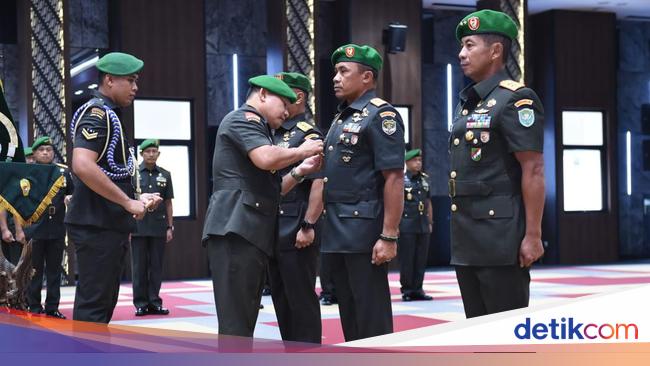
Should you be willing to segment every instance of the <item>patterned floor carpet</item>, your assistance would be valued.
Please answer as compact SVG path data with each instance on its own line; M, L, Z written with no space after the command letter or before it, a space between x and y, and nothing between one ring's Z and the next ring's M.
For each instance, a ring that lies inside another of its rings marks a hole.
M112 323L139 326L198 332L217 333L217 320L212 291L211 280L204 280L169 282L164 283L161 292L164 304L172 313L168 316L156 316L134 317L131 283L125 283L121 286L119 299ZM532 271L531 306L560 302L567 299L601 293L642 283L650 283L650 262L639 263L591 266L537 267ZM424 288L427 293L434 297L434 301L402 302L399 289L399 273L393 273L389 275L393 304L394 324L395 332L463 319L464 315L459 291L454 271L448 268L427 271ZM255 332L255 338L281 339L270 295L261 298L265 308L260 311ZM323 344L331 344L343 342L337 305L321 306L323 329ZM74 296L74 287L63 287L60 311L71 319Z

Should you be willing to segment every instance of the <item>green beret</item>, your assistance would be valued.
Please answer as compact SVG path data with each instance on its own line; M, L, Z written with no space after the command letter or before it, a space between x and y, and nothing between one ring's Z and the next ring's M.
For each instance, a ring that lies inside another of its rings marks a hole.
M312 92L312 88L310 80L304 75L299 73L293 72L282 72L274 76L286 83L289 87L294 88L300 89L308 93Z
M144 62L141 60L129 54L118 52L113 52L105 55L98 60L96 64L97 69L108 74L120 76L130 75L138 72L143 68Z
M148 140L144 140L139 146L139 148L140 152L141 152L150 147L154 147L158 148L160 144L159 140L155 139L146 139Z
M421 156L421 150L419 149L412 149L414 150L410 150L405 153L405 161L407 161L419 156Z
M34 142L31 148L33 150L31 151L36 151L40 146L45 145L52 145L52 143L50 137L46 136L43 136L34 141Z
M355 62L369 66L376 71L380 71L382 67L383 63L382 57L380 55L374 48L366 45L361 46L354 44L349 44L340 47L335 50L332 55L331 58L332 65L336 65L339 62Z
M497 34L505 36L511 39L516 39L518 34L517 26L513 19L505 13L487 9L471 13L461 20L456 29L456 38L460 41L463 37L476 34Z
M25 147L24 149L24 153L25 157L31 156L33 155L33 151L31 147Z
M295 103L297 97L293 90L283 81L275 77L267 75L260 75L249 79L248 82L250 85L255 86L266 89L270 92L279 96L287 98L291 103Z

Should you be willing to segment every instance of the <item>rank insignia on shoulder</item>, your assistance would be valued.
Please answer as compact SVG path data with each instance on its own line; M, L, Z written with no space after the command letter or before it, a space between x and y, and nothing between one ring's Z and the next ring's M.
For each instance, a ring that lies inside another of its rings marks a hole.
M306 132L314 128L312 127L314 126L306 122L302 121L297 123L297 126L301 131Z
M310 134L304 137L304 140L314 139L318 139L320 138L319 134L315 133L311 133L313 134Z
M92 117L96 117L100 119L103 119L105 115L105 111L101 108L97 107L93 107L90 111L90 116Z
M261 118L257 114L250 112L245 112L245 116L248 121L261 122Z
M519 108L520 107L526 105L531 105L533 104L533 100L529 99L521 99L514 103L515 107Z
M380 112L380 117L384 118L391 117L389 118L394 118L396 115L396 113L391 111L383 111L385 112Z
M374 98L370 100L370 103L377 107L379 107L383 105L389 103L384 100L380 98Z
M98 136L98 132L94 132L90 129L88 129L84 127L83 129L82 127L82 133L83 137L87 140L92 140L97 138Z
M524 87L524 84L522 84L513 80L504 80L499 83L499 86L504 87L502 88L508 89L512 91L515 91L519 89Z
M518 110L518 115L519 121L521 125L528 128L529 127L533 125L535 121L535 115L533 109L529 108L525 108Z
M386 119L382 121L382 129L385 134L390 135L394 134L396 132L397 128L397 122L393 119Z

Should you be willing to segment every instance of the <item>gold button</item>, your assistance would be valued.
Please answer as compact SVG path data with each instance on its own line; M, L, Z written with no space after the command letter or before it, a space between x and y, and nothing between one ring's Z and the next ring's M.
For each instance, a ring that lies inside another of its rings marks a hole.
M453 140L453 144L457 146L458 144L459 146L460 140L457 138L456 138Z
M324 177L323 180L324 183L327 183L328 181L328 177Z
M474 134L473 131L470 130L465 133L465 137L466 141L469 141L473 139L474 138Z
M456 204L452 204L451 207L451 211L453 212L457 211L457 206Z
M260 205L257 201L255 204L255 207L259 207Z
M490 210L489 213L490 216L494 216L495 215L495 211L494 210Z
M453 180L454 177L455 179L457 175L456 171L451 171L450 176Z
M354 216L358 216L359 214L359 212L357 211L355 211L353 212Z
M331 144L328 148L329 151L333 151L333 149L334 149L332 145Z

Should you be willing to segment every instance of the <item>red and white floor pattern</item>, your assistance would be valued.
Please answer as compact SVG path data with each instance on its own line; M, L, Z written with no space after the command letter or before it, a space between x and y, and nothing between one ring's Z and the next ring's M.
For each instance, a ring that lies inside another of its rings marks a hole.
M211 281L207 280L168 282L163 284L161 292L165 307L169 308L171 312L169 316L154 316L134 317L131 283L125 283L121 286L119 299L112 323L197 332L217 333L218 328ZM532 272L531 297L531 306L560 302L568 299L596 294L650 282L650 262L646 263L590 266L552 267L537 266ZM425 278L424 288L427 293L434 297L434 301L402 302L400 293L399 273L391 273L389 277L393 303L394 325L395 332L464 319L463 309L455 274L452 269L428 271ZM281 339L270 295L261 298L265 308L260 311L255 332L255 338ZM323 344L331 344L343 342L337 305L321 306L323 329ZM74 287L63 287L60 311L71 319L74 297Z

